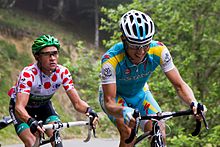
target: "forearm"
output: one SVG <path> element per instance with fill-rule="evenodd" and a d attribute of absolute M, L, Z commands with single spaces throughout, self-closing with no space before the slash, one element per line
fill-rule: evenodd
<path fill-rule="evenodd" d="M 104 99 L 106 99 L 104 105 L 105 103 L 105 107 L 108 113 L 109 114 L 114 116 L 115 117 L 123 117 L 122 110 L 123 112 L 123 106 L 120 106 L 115 103 L 114 99 L 108 98 L 110 99 L 106 98 Z M 112 101 L 107 101 L 110 100 Z"/>
<path fill-rule="evenodd" d="M 28 113 L 25 108 L 27 104 L 29 99 L 29 95 L 27 94 L 22 93 L 18 93 L 17 96 L 15 106 L 15 113 L 18 118 L 25 122 L 27 122 L 27 120 L 31 117 Z"/>
<path fill-rule="evenodd" d="M 15 113 L 17 117 L 21 120 L 25 122 L 27 122 L 30 117 L 31 117 L 26 110 L 25 107 L 17 105 L 15 107 Z"/>
<path fill-rule="evenodd" d="M 89 106 L 85 101 L 81 100 L 78 101 L 78 102 L 73 105 L 76 110 L 77 111 L 81 113 L 85 113 L 86 111 Z"/>
<path fill-rule="evenodd" d="M 179 87 L 176 88 L 178 94 L 183 101 L 188 105 L 192 104 L 191 103 L 191 102 L 196 101 L 194 94 L 191 88 L 184 82 L 184 84 L 183 84 Z"/>
<path fill-rule="evenodd" d="M 77 111 L 83 113 L 85 113 L 87 109 L 89 106 L 85 101 L 81 100 L 76 90 L 77 89 L 73 89 L 69 91 L 68 90 L 67 94 L 69 97 L 73 105 L 76 110 Z"/>

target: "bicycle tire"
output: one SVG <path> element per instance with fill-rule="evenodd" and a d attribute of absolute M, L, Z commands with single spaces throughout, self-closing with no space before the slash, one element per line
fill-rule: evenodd
<path fill-rule="evenodd" d="M 60 136 L 60 135 L 59 131 L 55 131 L 54 134 L 55 132 L 55 147 L 63 147 L 62 140 Z M 57 140 L 57 141 L 56 142 L 56 140 Z"/>
<path fill-rule="evenodd" d="M 55 147 L 63 147 L 63 146 L 62 142 L 55 144 Z"/>

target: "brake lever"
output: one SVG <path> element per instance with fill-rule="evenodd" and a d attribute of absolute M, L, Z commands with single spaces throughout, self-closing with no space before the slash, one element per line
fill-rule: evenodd
<path fill-rule="evenodd" d="M 205 117 L 204 113 L 201 111 L 201 114 L 203 121 L 204 124 L 206 129 L 208 130 L 209 129 L 208 124 Z"/>
<path fill-rule="evenodd" d="M 88 142 L 91 138 L 91 131 L 93 131 L 93 134 L 95 138 L 97 138 L 96 135 L 95 128 L 93 127 L 93 123 L 92 123 L 94 119 L 93 116 L 89 116 L 88 129 L 88 133 L 87 137 L 84 141 L 84 142 Z"/>

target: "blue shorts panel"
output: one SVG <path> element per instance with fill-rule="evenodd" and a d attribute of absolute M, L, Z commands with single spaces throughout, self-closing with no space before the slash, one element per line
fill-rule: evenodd
<path fill-rule="evenodd" d="M 134 96 L 132 97 L 125 97 L 118 95 L 116 96 L 115 100 L 117 105 L 123 106 L 127 106 L 132 108 L 137 109 L 140 111 L 141 115 L 154 114 L 158 112 L 161 112 L 161 108 L 160 107 L 156 101 L 153 97 L 150 91 L 148 90 L 142 90 Z M 106 111 L 104 104 L 104 99 L 103 94 L 100 88 L 99 93 L 99 100 L 101 107 L 103 110 L 108 116 L 111 121 L 115 124 L 115 117 L 111 115 L 109 115 Z"/>

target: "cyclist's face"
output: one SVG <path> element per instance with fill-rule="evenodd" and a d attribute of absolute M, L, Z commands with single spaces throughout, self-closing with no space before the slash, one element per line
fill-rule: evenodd
<path fill-rule="evenodd" d="M 127 53 L 131 60 L 133 64 L 139 64 L 143 60 L 149 49 L 149 44 L 144 45 L 140 46 L 135 45 L 127 43 L 128 46 Z"/>
<path fill-rule="evenodd" d="M 51 72 L 51 71 L 55 70 L 56 66 L 57 66 L 58 58 L 58 53 L 59 53 L 56 47 L 54 46 L 48 46 L 50 47 L 46 47 L 42 49 L 39 53 L 39 56 L 38 60 L 41 64 L 42 68 L 43 71 L 47 73 L 47 72 Z"/>

